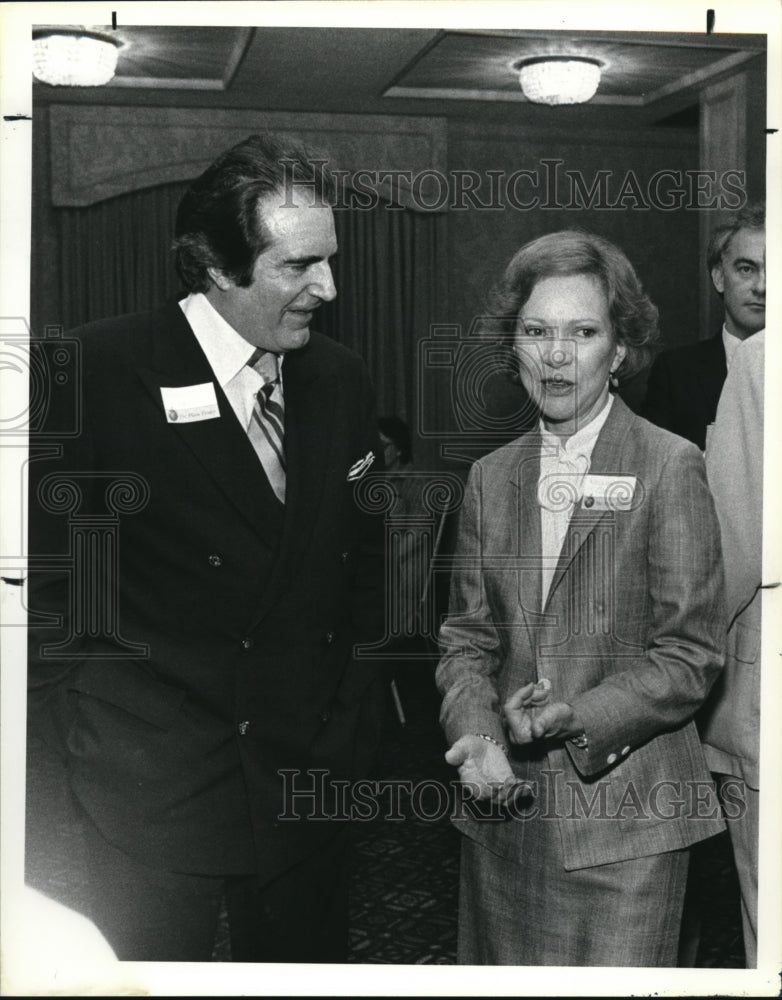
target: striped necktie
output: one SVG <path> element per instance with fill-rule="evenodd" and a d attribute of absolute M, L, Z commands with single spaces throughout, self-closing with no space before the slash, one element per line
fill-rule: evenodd
<path fill-rule="evenodd" d="M 248 432 L 250 440 L 263 465 L 273 491 L 281 502 L 285 503 L 286 469 L 284 447 L 284 405 L 277 356 L 272 353 L 257 349 L 247 363 L 265 379 L 257 394 Z"/>

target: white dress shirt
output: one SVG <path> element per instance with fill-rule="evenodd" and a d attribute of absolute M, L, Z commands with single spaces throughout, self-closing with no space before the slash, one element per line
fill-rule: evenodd
<path fill-rule="evenodd" d="M 722 333 L 722 340 L 725 352 L 726 362 L 726 366 L 729 371 L 736 350 L 743 341 L 728 331 L 726 324 L 723 324 Z"/>
<path fill-rule="evenodd" d="M 544 607 L 575 504 L 582 496 L 584 479 L 589 471 L 592 453 L 598 436 L 610 412 L 614 397 L 609 395 L 607 403 L 598 415 L 569 438 L 564 438 L 547 431 L 541 420 L 540 431 L 542 438 L 540 472 L 537 497 L 541 510 L 541 599 Z"/>
<path fill-rule="evenodd" d="M 195 293 L 178 302 L 216 377 L 244 430 L 249 428 L 257 393 L 264 383 L 263 377 L 247 364 L 256 349 L 235 330 L 214 308 L 203 293 Z M 279 373 L 282 382 L 282 357 L 280 357 Z"/>

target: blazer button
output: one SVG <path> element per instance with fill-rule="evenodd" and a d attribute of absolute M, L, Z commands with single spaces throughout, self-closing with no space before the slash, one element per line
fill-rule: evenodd
<path fill-rule="evenodd" d="M 325 639 L 327 643 L 332 643 L 334 639 L 334 632 L 332 631 L 328 631 L 325 636 Z"/>
<path fill-rule="evenodd" d="M 615 763 L 618 758 L 616 753 L 611 753 L 607 758 L 607 764 L 611 764 Z"/>
<path fill-rule="evenodd" d="M 626 745 L 621 751 L 621 755 L 625 756 L 629 753 L 631 749 L 629 745 Z"/>
<path fill-rule="evenodd" d="M 238 724 L 238 729 L 239 735 L 244 736 L 247 732 L 250 726 L 249 720 L 245 720 Z"/>
<path fill-rule="evenodd" d="M 217 554 L 211 554 L 209 557 L 209 564 L 214 567 L 219 567 L 222 565 L 222 561 L 221 557 Z"/>
<path fill-rule="evenodd" d="M 253 640 L 250 638 L 245 638 L 241 641 L 241 645 L 244 650 L 248 650 L 252 648 L 253 644 Z"/>

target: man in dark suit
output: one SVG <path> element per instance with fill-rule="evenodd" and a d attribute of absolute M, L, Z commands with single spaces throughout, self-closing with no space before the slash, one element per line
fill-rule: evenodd
<path fill-rule="evenodd" d="M 765 218 L 763 206 L 756 205 L 747 207 L 713 233 L 708 247 L 707 265 L 713 284 L 725 305 L 725 319 L 721 331 L 710 339 L 665 352 L 657 358 L 650 372 L 642 415 L 657 425 L 688 439 L 704 450 L 708 428 L 714 421 L 720 395 L 733 352 L 741 342 L 765 327 Z"/>
<path fill-rule="evenodd" d="M 78 330 L 80 429 L 57 457 L 32 461 L 30 495 L 32 575 L 29 665 L 31 728 L 60 747 L 66 766 L 85 856 L 90 915 L 122 960 L 209 961 L 222 899 L 226 900 L 233 961 L 345 962 L 347 952 L 346 823 L 328 793 L 332 780 L 350 781 L 365 772 L 377 742 L 381 687 L 373 669 L 355 655 L 356 644 L 378 638 L 382 613 L 382 530 L 357 493 L 379 450 L 372 388 L 361 358 L 309 329 L 314 309 L 336 296 L 330 263 L 336 250 L 330 175 L 298 148 L 256 135 L 226 152 L 191 185 L 178 210 L 175 245 L 178 270 L 190 295 L 157 311 L 97 322 Z"/>

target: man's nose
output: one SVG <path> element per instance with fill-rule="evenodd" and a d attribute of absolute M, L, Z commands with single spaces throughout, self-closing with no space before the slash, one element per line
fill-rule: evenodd
<path fill-rule="evenodd" d="M 764 266 L 758 268 L 753 285 L 753 290 L 759 295 L 765 296 L 766 286 L 766 270 Z"/>
<path fill-rule="evenodd" d="M 310 287 L 311 293 L 326 302 L 331 301 L 336 298 L 337 292 L 332 273 L 330 264 L 325 261 L 318 265 L 313 277 Z"/>

